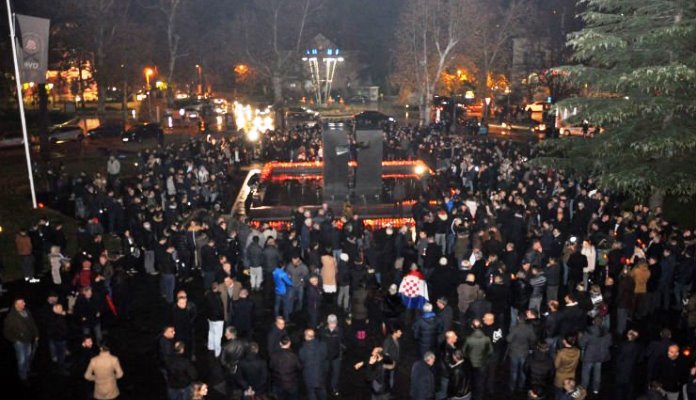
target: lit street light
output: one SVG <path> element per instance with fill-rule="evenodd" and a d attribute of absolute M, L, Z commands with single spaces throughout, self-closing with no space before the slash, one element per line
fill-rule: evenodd
<path fill-rule="evenodd" d="M 197 71 L 198 76 L 198 80 L 197 91 L 199 95 L 203 95 L 203 89 L 202 72 L 202 68 L 200 64 L 196 64 L 195 67 Z"/>
<path fill-rule="evenodd" d="M 150 78 L 153 74 L 154 76 L 154 71 L 151 67 L 147 67 L 144 69 L 144 73 L 146 80 L 146 91 L 148 102 L 148 113 L 149 119 L 151 122 L 152 118 L 152 108 L 151 93 L 151 87 Z"/>

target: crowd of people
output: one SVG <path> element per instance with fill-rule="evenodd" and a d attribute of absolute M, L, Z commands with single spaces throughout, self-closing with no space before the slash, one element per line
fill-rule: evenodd
<path fill-rule="evenodd" d="M 578 179 L 561 171 L 530 166 L 536 150 L 509 141 L 478 140 L 410 126 L 385 129 L 385 159 L 421 158 L 436 172 L 428 179 L 405 224 L 368 229 L 348 205 L 338 210 L 325 203 L 317 209 L 297 207 L 286 224 L 257 223 L 231 212 L 242 167 L 252 153 L 238 139 L 190 142 L 145 150 L 137 156 L 135 176 L 123 176 L 117 157 L 109 157 L 107 171 L 70 176 L 58 166 L 44 174 L 56 204 L 70 204 L 80 224 L 75 235 L 66 235 L 61 223 L 43 218 L 16 234 L 16 244 L 27 286 L 46 283 L 51 287 L 43 308 L 17 297 L 3 323 L 4 337 L 14 345 L 19 380 L 32 385 L 32 359 L 40 342 L 45 344 L 58 372 L 83 382 L 82 396 L 111 400 L 119 396 L 118 380 L 130 372 L 109 349 L 118 340 L 103 329 L 136 318 L 131 289 L 137 282 L 158 281 L 160 302 L 146 305 L 162 311 L 161 331 L 156 347 L 161 378 L 170 400 L 210 397 L 223 392 L 226 398 L 326 399 L 348 397 L 342 379 L 350 369 L 362 375 L 363 388 L 374 399 L 490 399 L 509 395 L 530 399 L 696 399 L 696 367 L 690 353 L 696 337 L 696 292 L 691 290 L 694 277 L 696 240 L 691 229 L 665 220 L 661 209 L 638 204 L 626 206 L 623 197 L 602 191 L 591 179 Z M 266 159 L 298 161 L 322 158 L 319 126 L 267 133 L 260 155 Z M 423 286 L 417 299 L 404 282 Z M 216 370 L 223 385 L 213 391 Z M 214 360 L 202 375 L 201 361 Z"/>

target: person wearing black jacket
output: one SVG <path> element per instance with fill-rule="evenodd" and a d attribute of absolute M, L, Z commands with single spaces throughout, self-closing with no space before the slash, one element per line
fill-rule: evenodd
<path fill-rule="evenodd" d="M 201 257 L 201 268 L 203 276 L 203 287 L 207 288 L 211 287 L 212 282 L 215 281 L 216 273 L 220 269 L 219 254 L 215 244 L 216 244 L 214 239 L 210 238 L 205 246 L 202 246 L 200 251 Z"/>
<path fill-rule="evenodd" d="M 627 341 L 620 343 L 616 352 L 613 370 L 615 371 L 615 380 L 614 384 L 615 392 L 614 396 L 616 400 L 629 400 L 634 398 L 636 368 L 644 356 L 644 348 L 637 340 L 639 336 L 638 332 L 634 330 L 629 330 L 626 335 Z"/>
<path fill-rule="evenodd" d="M 327 317 L 327 325 L 321 332 L 321 339 L 326 344 L 327 350 L 327 358 L 330 393 L 335 397 L 339 396 L 338 388 L 340 377 L 343 348 L 343 334 L 342 330 L 338 325 L 338 320 L 336 315 L 332 314 Z"/>
<path fill-rule="evenodd" d="M 677 400 L 681 389 L 686 380 L 687 372 L 685 362 L 680 353 L 679 345 L 673 344 L 668 347 L 667 353 L 662 355 L 657 361 L 655 371 L 651 378 L 661 384 L 668 400 Z"/>
<path fill-rule="evenodd" d="M 565 337 L 569 335 L 573 335 L 585 329 L 587 322 L 587 317 L 584 310 L 580 307 L 573 294 L 567 294 L 565 298 L 565 307 L 561 312 L 559 330 L 559 337 Z"/>
<path fill-rule="evenodd" d="M 297 400 L 299 395 L 299 389 L 300 375 L 302 371 L 300 361 L 297 356 L 291 349 L 291 341 L 286 335 L 280 341 L 280 350 L 271 354 L 269 366 L 272 376 L 272 381 L 277 400 Z"/>
<path fill-rule="evenodd" d="M 166 360 L 170 357 L 174 355 L 174 346 L 175 342 L 174 338 L 176 333 L 173 325 L 166 325 L 163 330 L 162 334 L 159 335 L 157 344 L 158 350 L 158 362 L 160 370 L 166 383 L 168 378 L 166 368 Z"/>
<path fill-rule="evenodd" d="M 239 337 L 250 339 L 253 335 L 255 309 L 255 303 L 248 297 L 249 293 L 247 289 L 244 288 L 240 290 L 239 299 L 232 303 L 233 312 L 232 319 L 232 324 L 236 327 Z"/>
<path fill-rule="evenodd" d="M 573 253 L 569 257 L 566 263 L 568 268 L 568 279 L 567 286 L 570 288 L 575 288 L 577 284 L 583 281 L 583 271 L 588 265 L 588 261 L 586 256 L 581 253 L 580 248 L 577 244 L 573 244 Z"/>
<path fill-rule="evenodd" d="M 248 348 L 248 343 L 243 339 L 238 338 L 236 329 L 232 326 L 226 328 L 225 335 L 227 341 L 222 350 L 220 361 L 223 368 L 223 373 L 228 393 L 232 393 L 237 390 L 241 389 L 245 390 L 248 389 L 248 384 L 244 379 L 239 367 L 240 362 L 244 359 Z"/>
<path fill-rule="evenodd" d="M 168 357 L 165 363 L 167 374 L 167 384 L 168 400 L 185 400 L 189 399 L 192 384 L 197 378 L 197 372 L 193 364 L 188 358 L 184 356 L 185 346 L 183 342 L 177 341 L 174 346 L 174 354 Z"/>
<path fill-rule="evenodd" d="M 170 320 L 175 328 L 176 333 L 175 337 L 177 341 L 183 341 L 186 347 L 187 353 L 192 360 L 195 361 L 195 349 L 194 345 L 195 331 L 195 321 L 197 317 L 197 310 L 195 304 L 192 302 L 188 301 L 187 295 L 185 291 L 181 290 L 177 293 L 177 300 L 175 305 L 172 309 L 170 316 Z"/>
<path fill-rule="evenodd" d="M 176 281 L 176 263 L 174 256 L 175 248 L 173 244 L 167 242 L 166 238 L 162 238 L 156 247 L 156 261 L 160 271 L 160 293 L 167 303 L 172 304 L 174 301 L 174 293 Z"/>
<path fill-rule="evenodd" d="M 58 365 L 60 374 L 67 374 L 65 359 L 66 355 L 66 342 L 68 335 L 68 328 L 66 318 L 66 314 L 62 304 L 57 302 L 53 305 L 51 313 L 48 317 L 46 330 L 51 357 L 52 361 Z"/>
<path fill-rule="evenodd" d="M 84 287 L 81 294 L 76 301 L 74 311 L 75 318 L 79 321 L 83 335 L 88 335 L 93 334 L 97 344 L 100 344 L 102 340 L 101 315 L 104 307 L 103 305 L 103 301 L 94 295 L 91 287 Z"/>
<path fill-rule="evenodd" d="M 207 308 L 208 324 L 208 338 L 207 347 L 209 351 L 214 351 L 215 357 L 219 357 L 221 350 L 221 342 L 223 334 L 224 324 L 224 309 L 220 293 L 219 285 L 217 282 L 213 282 L 210 288 L 205 295 Z"/>
<path fill-rule="evenodd" d="M 312 329 L 305 329 L 304 336 L 305 341 L 299 351 L 299 357 L 303 371 L 303 376 L 308 400 L 326 400 L 326 382 L 327 360 L 327 349 L 326 344 L 315 338 L 315 331 Z"/>
<path fill-rule="evenodd" d="M 536 388 L 541 387 L 545 389 L 545 392 L 549 392 L 552 387 L 554 375 L 554 361 L 549 353 L 549 345 L 545 342 L 542 341 L 537 344 L 536 348 L 526 360 L 524 366 L 528 380 L 529 387 Z"/>
<path fill-rule="evenodd" d="M 246 355 L 239 364 L 241 371 L 242 379 L 246 382 L 246 386 L 252 390 L 255 396 L 264 396 L 268 391 L 267 386 L 268 370 L 266 361 L 259 356 L 259 347 L 257 343 L 253 342 L 249 344 Z"/>
<path fill-rule="evenodd" d="M 472 386 L 473 370 L 471 364 L 464 356 L 461 350 L 453 351 L 451 363 L 447 366 L 449 377 L 447 389 L 447 398 L 453 400 L 469 400 L 472 396 Z"/>

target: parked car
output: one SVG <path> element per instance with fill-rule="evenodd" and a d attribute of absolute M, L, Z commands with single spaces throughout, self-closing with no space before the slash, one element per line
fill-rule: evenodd
<path fill-rule="evenodd" d="M 361 95 L 356 95 L 352 96 L 346 100 L 346 103 L 351 104 L 364 104 L 368 102 L 369 100 L 367 96 Z"/>
<path fill-rule="evenodd" d="M 87 136 L 90 138 L 96 138 L 117 137 L 121 137 L 124 131 L 122 125 L 113 124 L 108 125 L 102 125 L 96 128 L 91 129 L 87 131 Z"/>
<path fill-rule="evenodd" d="M 501 124 L 501 128 L 507 130 L 512 130 L 528 132 L 536 133 L 545 132 L 547 128 L 546 124 L 542 122 L 537 121 L 533 119 L 525 119 L 521 121 L 503 121 Z"/>
<path fill-rule="evenodd" d="M 49 143 L 60 143 L 70 141 L 81 141 L 85 136 L 83 131 L 80 126 L 69 125 L 57 127 L 50 131 L 49 136 Z"/>
<path fill-rule="evenodd" d="M 123 133 L 121 137 L 123 142 L 141 142 L 146 139 L 155 139 L 164 133 L 159 124 L 155 123 L 144 123 L 133 126 Z"/>
<path fill-rule="evenodd" d="M 0 134 L 0 149 L 4 149 L 8 148 L 19 147 L 23 145 L 24 141 L 21 132 L 12 132 L 8 133 L 4 133 Z"/>
<path fill-rule="evenodd" d="M 378 111 L 369 110 L 358 113 L 353 116 L 357 126 L 376 127 L 380 128 L 387 124 L 396 122 L 395 118 Z"/>
<path fill-rule="evenodd" d="M 561 136 L 583 136 L 583 125 L 587 125 L 587 131 L 589 136 L 596 134 L 604 132 L 604 128 L 593 125 L 586 122 L 584 123 L 580 123 L 572 124 L 562 123 L 558 130 Z"/>
<path fill-rule="evenodd" d="M 542 112 L 550 110 L 551 106 L 551 104 L 545 101 L 536 101 L 536 102 L 529 104 L 526 105 L 524 109 L 527 112 L 531 111 L 532 112 Z"/>
<path fill-rule="evenodd" d="M 285 115 L 286 119 L 294 119 L 298 120 L 309 119 L 314 119 L 319 117 L 319 113 L 310 109 L 303 107 L 290 107 L 286 110 Z"/>

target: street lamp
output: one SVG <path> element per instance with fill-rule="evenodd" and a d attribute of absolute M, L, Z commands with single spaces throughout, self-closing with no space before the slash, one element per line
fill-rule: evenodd
<path fill-rule="evenodd" d="M 203 93 L 203 88 L 202 73 L 202 69 L 201 65 L 197 64 L 196 63 L 195 67 L 197 71 L 198 77 L 198 89 L 197 91 L 199 95 L 202 95 Z"/>
<path fill-rule="evenodd" d="M 491 98 L 486 96 L 485 101 L 484 115 L 482 119 L 486 122 L 488 121 L 489 107 L 491 102 Z"/>
<path fill-rule="evenodd" d="M 151 93 L 151 88 L 150 79 L 153 74 L 154 76 L 154 71 L 151 67 L 146 67 L 144 71 L 144 73 L 146 80 L 146 91 L 148 102 L 148 113 L 149 119 L 151 122 L 152 118 L 152 108 Z"/>

